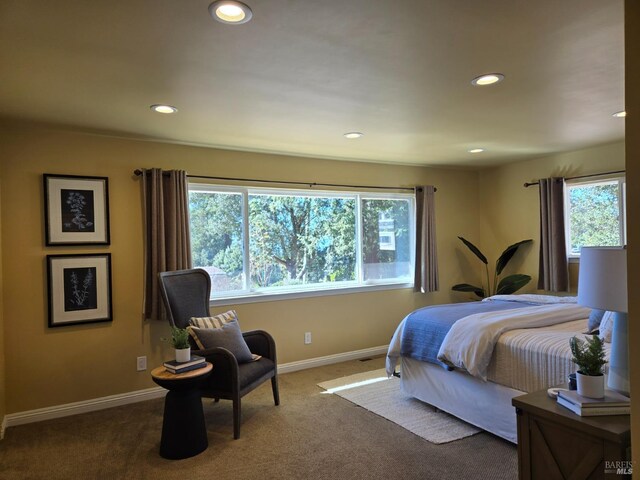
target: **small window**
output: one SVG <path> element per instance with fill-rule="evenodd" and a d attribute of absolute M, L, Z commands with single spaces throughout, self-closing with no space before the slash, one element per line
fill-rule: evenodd
<path fill-rule="evenodd" d="M 406 199 L 362 199 L 362 220 L 363 238 L 362 253 L 363 281 L 368 282 L 374 282 L 386 279 L 400 279 L 407 282 L 411 281 L 412 267 L 411 208 L 411 202 Z"/>
<path fill-rule="evenodd" d="M 568 183 L 566 187 L 565 206 L 565 217 L 567 248 L 568 257 L 579 258 L 580 248 L 584 246 L 622 246 L 626 244 L 626 222 L 625 205 L 626 187 L 624 178 L 613 178 L 613 179 L 585 182 Z"/>
<path fill-rule="evenodd" d="M 243 198 L 241 193 L 218 191 L 205 191 L 191 190 L 189 196 L 190 222 L 192 257 L 192 264 L 208 271 L 212 284 L 212 291 L 230 292 L 244 289 L 243 223 Z"/>

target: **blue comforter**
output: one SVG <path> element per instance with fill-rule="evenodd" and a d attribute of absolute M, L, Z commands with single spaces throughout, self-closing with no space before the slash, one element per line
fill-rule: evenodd
<path fill-rule="evenodd" d="M 406 318 L 401 345 L 401 354 L 418 360 L 434 363 L 449 368 L 449 367 L 437 359 L 437 354 L 444 339 L 453 324 L 458 320 L 473 314 L 528 307 L 532 304 L 493 300 L 495 301 L 459 303 L 424 307 L 413 312 Z"/>

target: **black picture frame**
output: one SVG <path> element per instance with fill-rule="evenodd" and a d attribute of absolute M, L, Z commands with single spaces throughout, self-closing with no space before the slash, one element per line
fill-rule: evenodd
<path fill-rule="evenodd" d="M 47 255 L 48 303 L 48 327 L 57 327 L 90 323 L 109 322 L 113 321 L 112 308 L 111 253 L 102 253 L 100 254 L 81 254 Z"/>
<path fill-rule="evenodd" d="M 45 236 L 46 246 L 71 245 L 110 245 L 108 177 L 79 176 L 73 175 L 43 174 L 44 192 Z"/>

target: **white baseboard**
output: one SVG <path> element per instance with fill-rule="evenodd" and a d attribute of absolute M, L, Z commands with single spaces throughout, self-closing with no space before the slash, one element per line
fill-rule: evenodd
<path fill-rule="evenodd" d="M 9 427 L 95 411 L 114 407 L 163 397 L 167 391 L 159 386 L 152 388 L 88 400 L 27 411 L 8 414 L 3 419 L 0 432 L 0 440 L 4 435 L 5 429 Z M 346 361 L 359 359 L 387 353 L 388 345 L 370 348 L 298 361 L 286 363 L 278 365 L 278 373 L 282 374 Z"/>
<path fill-rule="evenodd" d="M 386 346 L 381 346 L 348 352 L 292 362 L 278 365 L 278 373 L 288 373 L 300 370 L 318 367 L 346 361 L 355 360 L 376 355 L 386 354 L 388 349 L 388 345 Z"/>
<path fill-rule="evenodd" d="M 27 411 L 8 414 L 5 418 L 7 427 L 42 421 L 89 412 L 159 398 L 164 396 L 168 391 L 160 387 L 153 387 L 153 388 L 82 401 Z"/>

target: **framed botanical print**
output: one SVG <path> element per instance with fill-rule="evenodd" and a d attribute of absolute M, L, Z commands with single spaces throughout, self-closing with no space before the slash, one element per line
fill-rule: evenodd
<path fill-rule="evenodd" d="M 67 245 L 106 245 L 110 244 L 108 193 L 108 177 L 90 177 L 63 175 L 44 174 L 45 222 L 46 246 Z"/>
<path fill-rule="evenodd" d="M 105 322 L 112 321 L 111 282 L 111 257 L 110 253 L 96 254 L 47 255 L 48 298 L 49 312 L 48 321 L 49 327 L 56 327 L 86 323 Z"/>

